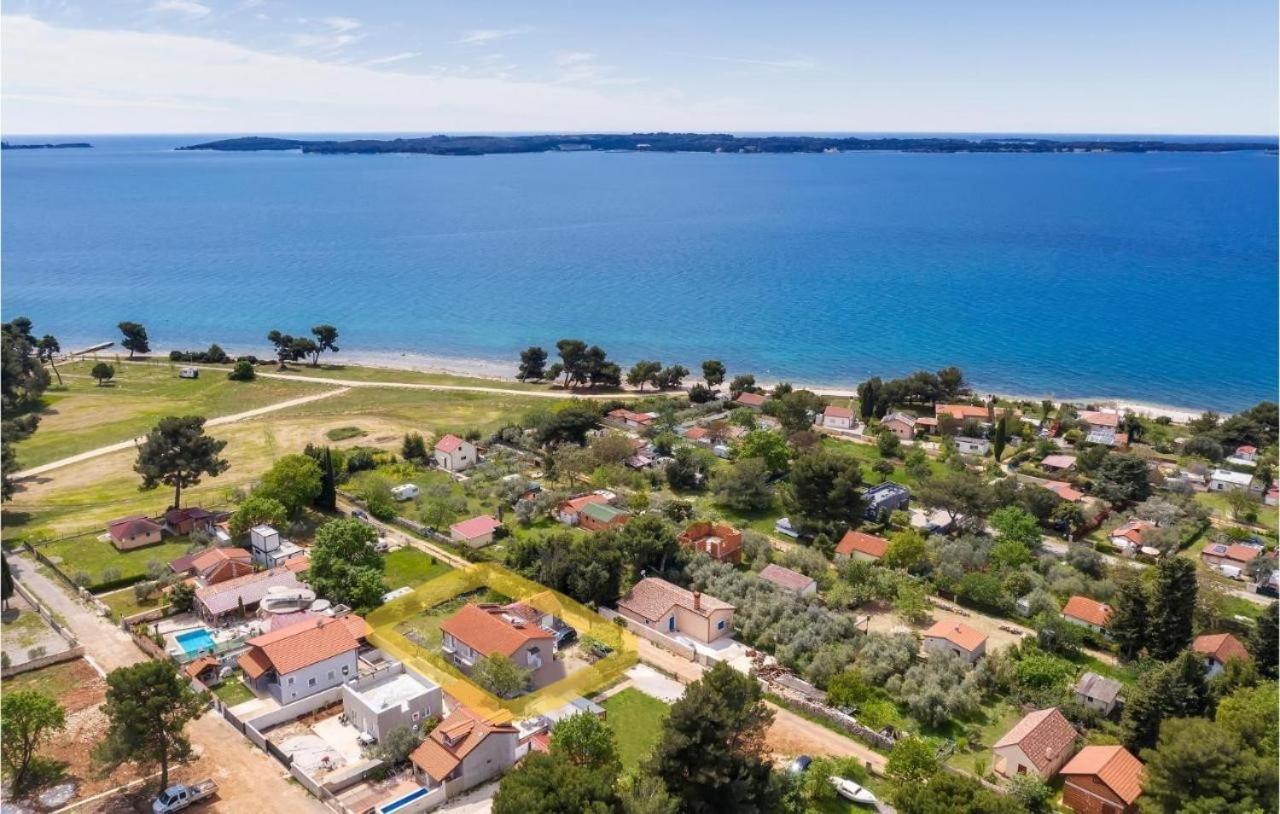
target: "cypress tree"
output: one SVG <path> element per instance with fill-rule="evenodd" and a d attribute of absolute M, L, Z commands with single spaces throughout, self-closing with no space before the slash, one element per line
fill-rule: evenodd
<path fill-rule="evenodd" d="M 1142 582 L 1137 578 L 1132 578 L 1121 586 L 1113 606 L 1107 625 L 1108 633 L 1116 644 L 1123 659 L 1131 661 L 1137 658 L 1147 643 L 1149 622 L 1147 600 Z"/>
<path fill-rule="evenodd" d="M 1172 717 L 1191 717 L 1202 715 L 1209 707 L 1209 692 L 1202 659 L 1197 655 L 1185 650 L 1176 660 L 1155 669 L 1143 676 L 1138 685 L 1127 697 L 1121 725 L 1121 737 L 1126 747 L 1135 752 L 1155 745 L 1163 720 Z"/>
<path fill-rule="evenodd" d="M 1272 602 L 1259 620 L 1249 638 L 1248 646 L 1256 662 L 1259 673 L 1265 677 L 1273 680 L 1277 678 L 1280 655 L 1280 603 Z"/>
<path fill-rule="evenodd" d="M 1152 656 L 1162 661 L 1168 661 L 1174 658 L 1191 643 L 1193 631 L 1193 619 L 1197 590 L 1195 563 L 1187 558 L 1176 556 L 1162 558 L 1157 567 L 1151 606 L 1150 636 L 1147 645 Z"/>
<path fill-rule="evenodd" d="M 996 424 L 993 442 L 993 452 L 995 461 L 998 463 L 1001 458 L 1007 442 L 1007 413 L 1004 413 Z"/>
<path fill-rule="evenodd" d="M 330 448 L 325 446 L 322 473 L 320 494 L 316 497 L 315 504 L 318 508 L 329 511 L 335 511 L 337 507 L 336 500 L 336 479 L 333 468 Z"/>

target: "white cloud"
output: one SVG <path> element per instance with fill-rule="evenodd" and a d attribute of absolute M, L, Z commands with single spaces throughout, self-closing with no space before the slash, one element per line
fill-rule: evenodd
<path fill-rule="evenodd" d="M 389 132 L 620 130 L 689 127 L 725 120 L 722 107 L 705 101 L 697 107 L 698 120 L 653 93 L 628 92 L 607 95 L 589 88 L 517 80 L 495 76 L 428 75 L 292 55 L 267 53 L 211 38 L 152 32 L 63 28 L 28 17 L 5 15 L 2 101 L 7 133 L 166 133 Z"/>
<path fill-rule="evenodd" d="M 363 64 L 366 66 L 377 66 L 395 63 L 422 56 L 422 52 L 404 52 L 367 60 Z"/>
<path fill-rule="evenodd" d="M 584 63 L 593 62 L 596 58 L 595 54 L 587 52 L 573 51 L 571 52 L 559 52 L 553 56 L 554 63 L 559 66 L 567 66 Z"/>
<path fill-rule="evenodd" d="M 454 42 L 459 44 L 476 45 L 481 45 L 511 37 L 523 33 L 523 29 L 480 29 L 467 32 Z"/>
<path fill-rule="evenodd" d="M 806 71 L 816 69 L 816 63 L 808 59 L 788 59 L 782 60 L 746 58 L 710 55 L 692 54 L 687 56 L 710 61 L 724 62 L 789 71 Z"/>
<path fill-rule="evenodd" d="M 346 17 L 326 17 L 320 21 L 335 31 L 341 33 L 353 31 L 361 27 L 361 22 L 352 18 Z"/>
<path fill-rule="evenodd" d="M 153 12 L 182 14 L 194 19 L 202 18 L 213 12 L 210 7 L 193 0 L 157 0 L 149 8 Z"/>

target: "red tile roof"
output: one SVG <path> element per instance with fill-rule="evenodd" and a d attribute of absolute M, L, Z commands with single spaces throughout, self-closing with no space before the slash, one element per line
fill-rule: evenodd
<path fill-rule="evenodd" d="M 453 524 L 450 531 L 465 539 L 474 539 L 493 532 L 496 528 L 503 525 L 490 515 L 483 515 Z"/>
<path fill-rule="evenodd" d="M 835 549 L 835 553 L 841 555 L 848 555 L 857 552 L 879 559 L 886 553 L 889 541 L 883 538 L 855 531 L 847 531 Z"/>
<path fill-rule="evenodd" d="M 1074 488 L 1068 483 L 1060 481 L 1044 481 L 1043 487 L 1055 493 L 1060 499 L 1070 502 L 1076 502 L 1080 500 L 1084 497 L 1084 493 Z"/>
<path fill-rule="evenodd" d="M 853 410 L 849 408 L 832 405 L 828 405 L 824 411 L 824 416 L 828 417 L 849 419 L 853 419 Z"/>
<path fill-rule="evenodd" d="M 159 524 L 150 518 L 143 516 L 137 516 L 119 519 L 111 522 L 108 526 L 108 530 L 113 539 L 122 540 L 126 538 L 157 533 L 163 529 Z"/>
<path fill-rule="evenodd" d="M 1073 746 L 1078 733 L 1062 713 L 1056 707 L 1029 713 L 994 744 L 994 749 L 1015 745 L 1033 762 L 1043 776 L 1062 754 Z"/>
<path fill-rule="evenodd" d="M 971 653 L 975 651 L 987 641 L 987 636 L 979 631 L 953 619 L 943 619 L 936 622 L 923 634 L 925 638 L 940 638 L 958 646 Z"/>
<path fill-rule="evenodd" d="M 1095 426 L 1118 427 L 1121 416 L 1116 413 L 1097 411 L 1084 411 L 1080 413 L 1080 419 L 1086 423 Z"/>
<path fill-rule="evenodd" d="M 193 679 L 198 679 L 201 673 L 212 667 L 220 667 L 220 661 L 212 656 L 205 655 L 194 660 L 183 667 L 184 674 Z"/>
<path fill-rule="evenodd" d="M 1083 621 L 1089 624 L 1101 627 L 1105 626 L 1110 614 L 1110 609 L 1106 604 L 1098 602 L 1089 598 L 1077 595 L 1070 598 L 1063 609 L 1062 614 L 1067 617 Z"/>
<path fill-rule="evenodd" d="M 936 416 L 948 415 L 958 420 L 972 418 L 982 421 L 988 420 L 989 412 L 987 407 L 964 404 L 943 404 L 934 406 Z"/>
<path fill-rule="evenodd" d="M 1128 805 L 1132 805 L 1141 794 L 1144 775 L 1144 765 L 1121 745 L 1090 745 L 1085 747 L 1066 764 L 1060 772 L 1064 776 L 1087 775 L 1095 778 L 1114 793 Z"/>
<path fill-rule="evenodd" d="M 705 427 L 696 426 L 691 428 L 684 433 L 684 438 L 691 440 L 699 440 L 706 437 L 710 434 L 710 430 Z"/>
<path fill-rule="evenodd" d="M 1110 537 L 1120 537 L 1125 539 L 1135 545 L 1141 546 L 1143 542 L 1143 537 L 1147 530 L 1155 528 L 1155 524 L 1151 522 L 1142 520 L 1131 520 L 1111 531 Z"/>
<path fill-rule="evenodd" d="M 261 675 L 264 662 L 281 676 L 359 648 L 356 630 L 361 631 L 360 636 L 366 630 L 364 620 L 356 614 L 337 618 L 329 617 L 314 622 L 306 621 L 255 637 L 246 642 L 252 649 L 241 658 L 241 667 L 248 673 L 254 669 Z"/>
<path fill-rule="evenodd" d="M 627 594 L 618 601 L 618 608 L 630 610 L 648 620 L 655 621 L 666 615 L 674 606 L 678 605 L 706 617 L 716 610 L 733 610 L 735 607 L 715 597 L 690 591 L 658 578 L 650 577 L 641 580 Z"/>
<path fill-rule="evenodd" d="M 441 630 L 484 656 L 496 653 L 510 657 L 530 642 L 542 640 L 552 641 L 553 635 L 539 626 L 523 620 L 499 607 L 483 607 L 468 603 L 441 624 Z"/>
<path fill-rule="evenodd" d="M 815 583 L 814 579 L 806 575 L 780 565 L 771 563 L 759 572 L 759 578 L 785 589 L 797 592 L 801 592 Z"/>
<path fill-rule="evenodd" d="M 460 765 L 465 758 L 488 737 L 495 734 L 514 734 L 518 730 L 507 724 L 484 719 L 477 713 L 464 707 L 460 707 L 440 722 L 410 756 L 411 761 L 439 784 Z"/>
<path fill-rule="evenodd" d="M 750 392 L 743 392 L 734 400 L 740 404 L 753 407 L 763 406 L 767 398 L 761 394 Z"/>
<path fill-rule="evenodd" d="M 1251 660 L 1252 656 L 1242 643 L 1229 633 L 1201 635 L 1193 641 L 1192 650 L 1197 653 L 1212 657 L 1222 664 L 1232 659 Z"/>
<path fill-rule="evenodd" d="M 462 438 L 452 434 L 446 434 L 437 441 L 434 448 L 437 451 L 448 454 L 453 452 L 460 448 L 464 442 Z"/>
<path fill-rule="evenodd" d="M 578 513 L 589 504 L 607 504 L 609 499 L 599 494 L 591 493 L 565 500 L 560 505 L 560 511 L 563 513 Z"/>

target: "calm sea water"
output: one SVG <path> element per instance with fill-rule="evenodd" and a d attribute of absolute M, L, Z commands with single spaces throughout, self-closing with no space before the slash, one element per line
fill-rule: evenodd
<path fill-rule="evenodd" d="M 344 350 L 507 360 L 527 345 L 573 335 L 600 344 L 620 361 L 655 358 L 689 365 L 711 356 L 763 378 L 841 384 L 957 363 L 982 389 L 1013 393 L 1116 397 L 1231 410 L 1277 394 L 1277 159 L 1266 154 L 912 155 L 892 153 L 766 156 L 683 154 L 538 154 L 473 158 L 173 152 L 200 137 L 91 138 L 93 150 L 6 152 L 3 156 L 3 314 L 28 316 L 69 344 L 116 338 L 115 323 L 126 318 L 147 324 L 155 345 L 268 350 L 263 336 L 273 327 L 301 333 L 322 320 L 340 326 Z"/>

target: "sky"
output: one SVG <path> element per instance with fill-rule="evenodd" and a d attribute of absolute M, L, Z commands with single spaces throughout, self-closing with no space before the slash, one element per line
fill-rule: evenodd
<path fill-rule="evenodd" d="M 566 132 L 624 131 L 1275 134 L 1277 130 L 1277 5 L 1275 0 L 1236 0 L 1220 5 L 1188 0 L 1079 0 L 1070 4 L 1020 0 L 850 0 L 614 3 L 567 0 L 460 2 L 433 0 L 6 0 L 0 6 L 0 128 L 6 135 L 143 133 Z"/>

